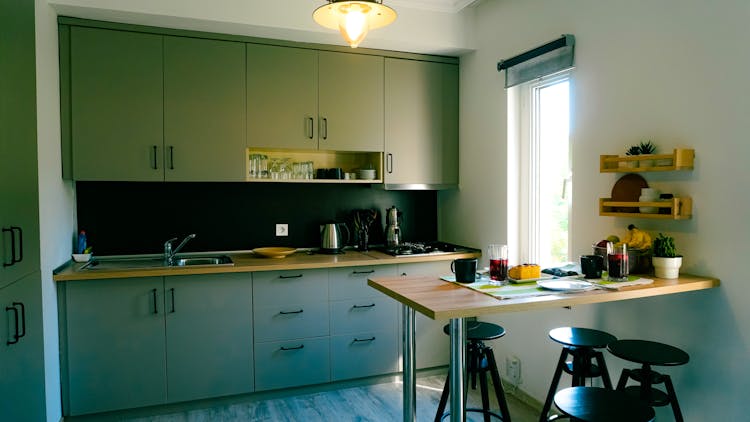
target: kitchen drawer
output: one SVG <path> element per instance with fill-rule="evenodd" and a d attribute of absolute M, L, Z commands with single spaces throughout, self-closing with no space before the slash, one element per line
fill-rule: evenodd
<path fill-rule="evenodd" d="M 255 342 L 295 339 L 310 337 L 325 336 L 329 335 L 329 315 L 327 302 L 308 302 L 303 304 L 297 303 L 290 303 L 282 305 L 265 306 L 261 307 L 255 306 L 253 310 L 255 335 Z"/>
<path fill-rule="evenodd" d="M 370 298 L 331 302 L 330 306 L 331 324 L 331 333 L 335 335 L 339 334 L 354 333 L 368 331 L 385 330 L 394 332 L 398 329 L 396 323 L 398 312 L 397 302 L 387 297 L 382 297 Z"/>
<path fill-rule="evenodd" d="M 319 269 L 317 270 L 278 271 L 260 272 L 254 272 L 253 277 L 254 290 L 253 288 L 254 306 L 268 306 L 278 304 L 285 304 L 293 301 L 300 302 L 328 301 L 328 269 Z"/>
<path fill-rule="evenodd" d="M 290 387 L 328 382 L 330 378 L 330 364 L 329 337 L 293 341 L 255 343 L 255 373 L 256 391 Z"/>
<path fill-rule="evenodd" d="M 399 371 L 399 358 L 396 333 L 392 331 L 375 331 L 356 334 L 335 336 L 331 337 L 332 381 L 391 373 Z"/>
<path fill-rule="evenodd" d="M 396 265 L 384 265 L 382 266 L 372 266 L 352 267 L 334 268 L 329 270 L 330 296 L 331 300 L 339 300 L 381 296 L 382 293 L 367 285 L 367 278 L 392 276 L 396 275 Z"/>

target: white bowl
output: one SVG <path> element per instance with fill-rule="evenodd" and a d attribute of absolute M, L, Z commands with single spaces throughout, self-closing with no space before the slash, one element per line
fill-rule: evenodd
<path fill-rule="evenodd" d="M 88 254 L 72 254 L 72 257 L 75 262 L 83 263 L 87 262 L 91 259 L 92 255 L 91 253 L 86 253 Z"/>
<path fill-rule="evenodd" d="M 376 170 L 374 169 L 360 169 L 358 172 L 358 178 L 361 179 L 368 180 L 372 180 L 376 179 Z"/>

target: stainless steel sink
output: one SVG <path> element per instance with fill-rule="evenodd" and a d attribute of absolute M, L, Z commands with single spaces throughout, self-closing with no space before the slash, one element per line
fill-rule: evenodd
<path fill-rule="evenodd" d="M 148 258 L 138 257 L 132 258 L 94 258 L 93 260 L 81 267 L 81 270 L 93 271 L 132 270 L 141 269 L 148 269 L 169 267 L 162 257 L 150 257 Z M 173 267 L 200 266 L 233 266 L 234 264 L 230 257 L 226 255 L 208 255 L 204 256 L 193 256 L 179 257 L 175 259 Z"/>
<path fill-rule="evenodd" d="M 179 266 L 181 267 L 186 266 L 211 265 L 209 266 L 230 265 L 234 265 L 234 264 L 230 257 L 225 255 L 220 256 L 205 256 L 193 257 L 177 258 L 174 263 L 174 266 Z"/>

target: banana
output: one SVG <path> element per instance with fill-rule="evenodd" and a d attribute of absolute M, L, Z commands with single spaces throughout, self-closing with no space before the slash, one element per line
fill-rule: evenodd
<path fill-rule="evenodd" d="M 623 241 L 616 243 L 619 245 L 623 244 L 627 244 L 628 248 L 635 249 L 647 249 L 651 248 L 652 244 L 652 239 L 650 235 L 646 232 L 637 228 L 633 225 L 631 223 L 628 227 L 628 232 L 626 236 L 621 240 Z"/>

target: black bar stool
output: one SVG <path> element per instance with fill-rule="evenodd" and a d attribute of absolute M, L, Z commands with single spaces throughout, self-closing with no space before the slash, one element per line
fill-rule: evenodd
<path fill-rule="evenodd" d="M 677 422 L 682 422 L 683 418 L 670 376 L 652 370 L 651 366 L 676 366 L 688 363 L 689 355 L 679 348 L 661 343 L 643 340 L 619 340 L 609 344 L 608 349 L 612 354 L 622 359 L 643 365 L 638 369 L 623 369 L 616 390 L 621 390 L 640 398 L 651 406 L 664 406 L 670 403 Z M 665 383 L 667 393 L 653 387 L 653 385 Z M 640 385 L 626 387 L 629 378 L 641 383 Z"/>
<path fill-rule="evenodd" d="M 612 385 L 606 365 L 603 354 L 599 349 L 602 349 L 617 338 L 612 335 L 603 331 L 588 328 L 568 327 L 559 327 L 550 331 L 549 336 L 552 340 L 563 345 L 562 349 L 542 411 L 539 421 L 543 422 L 548 420 L 548 415 L 563 372 L 570 374 L 572 378 L 572 387 L 585 386 L 585 378 L 592 378 L 601 377 L 605 387 L 612 390 Z M 568 356 L 572 356 L 572 361 L 567 361 Z M 592 360 L 596 360 L 596 364 L 592 364 Z"/>
<path fill-rule="evenodd" d="M 594 422 L 647 422 L 655 420 L 655 412 L 650 406 L 638 399 L 620 391 L 597 387 L 578 386 L 564 389 L 556 393 L 554 397 L 554 402 L 557 408 L 566 416 L 575 421 Z"/>
<path fill-rule="evenodd" d="M 504 336 L 506 332 L 503 327 L 492 323 L 473 321 L 468 321 L 466 325 L 467 350 L 466 361 L 466 370 L 471 379 L 472 389 L 476 389 L 477 374 L 479 375 L 482 404 L 482 409 L 465 409 L 469 412 L 478 412 L 484 414 L 484 422 L 490 422 L 492 416 L 500 419 L 505 422 L 511 421 L 504 391 L 497 367 L 492 348 L 484 344 L 483 341 L 497 339 Z M 447 376 L 435 418 L 435 422 L 439 422 L 451 412 L 445 413 L 449 392 L 450 378 Z M 490 373 L 501 415 L 490 410 L 487 377 L 487 371 Z M 445 325 L 443 331 L 449 335 L 449 325 Z"/>

